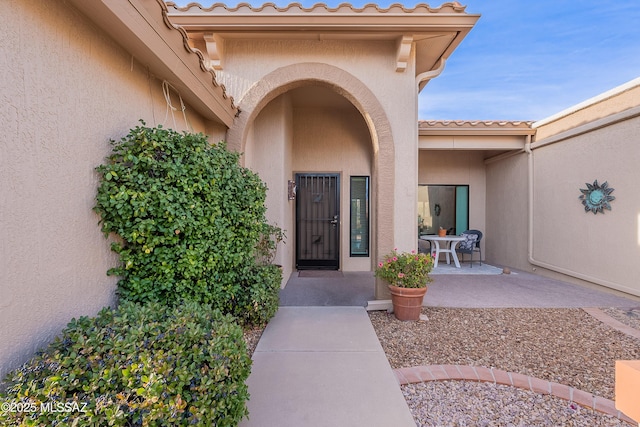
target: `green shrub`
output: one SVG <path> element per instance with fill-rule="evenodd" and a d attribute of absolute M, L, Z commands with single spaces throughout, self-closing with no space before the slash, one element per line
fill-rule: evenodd
<path fill-rule="evenodd" d="M 286 231 L 275 225 L 264 223 L 260 237 L 255 249 L 256 261 L 259 265 L 268 265 L 273 263 L 278 247 L 278 245 L 286 240 Z"/>
<path fill-rule="evenodd" d="M 0 395 L 4 410 L 7 404 L 20 405 L 24 412 L 0 410 L 0 425 L 87 426 L 137 426 L 141 425 L 168 426 L 194 425 L 235 426 L 248 413 L 244 402 L 249 398 L 245 381 L 249 374 L 251 361 L 247 355 L 241 329 L 232 319 L 205 305 L 190 302 L 173 308 L 154 303 L 143 306 L 124 302 L 118 310 L 103 309 L 96 318 L 75 318 L 47 350 L 7 377 L 7 390 Z M 53 411 L 57 402 L 69 410 Z"/>
<path fill-rule="evenodd" d="M 243 287 L 247 289 L 233 314 L 239 318 L 242 323 L 257 325 L 264 325 L 274 316 L 278 309 L 279 303 L 279 292 L 282 279 L 282 271 L 280 267 L 275 265 L 259 265 L 254 267 L 247 278 Z"/>
<path fill-rule="evenodd" d="M 138 126 L 118 143 L 113 140 L 114 150 L 107 163 L 97 168 L 101 178 L 95 210 L 101 215 L 103 232 L 107 235 L 114 233 L 122 239 L 111 247 L 120 257 L 121 265 L 108 273 L 119 276 L 118 293 L 121 299 L 138 302 L 157 301 L 170 305 L 185 299 L 208 303 L 228 313 L 234 312 L 249 290 L 241 286 L 254 268 L 256 246 L 265 227 L 265 209 L 266 186 L 255 173 L 239 165 L 239 154 L 229 151 L 223 142 L 211 146 L 202 134 L 178 133 L 172 130 Z"/>

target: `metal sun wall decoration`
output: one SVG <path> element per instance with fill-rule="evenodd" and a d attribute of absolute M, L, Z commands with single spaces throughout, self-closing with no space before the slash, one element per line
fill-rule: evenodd
<path fill-rule="evenodd" d="M 581 193 L 582 193 L 579 198 L 584 206 L 585 212 L 591 211 L 595 215 L 597 212 L 604 213 L 603 209 L 611 210 L 611 206 L 609 202 L 615 199 L 615 197 L 610 195 L 615 189 L 608 187 L 608 183 L 606 181 L 600 185 L 596 179 L 593 184 L 585 183 L 588 189 L 580 189 Z"/>

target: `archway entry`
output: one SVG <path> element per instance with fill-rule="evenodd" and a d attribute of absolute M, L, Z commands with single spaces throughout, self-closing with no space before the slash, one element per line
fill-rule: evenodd
<path fill-rule="evenodd" d="M 293 235 L 295 204 L 287 197 L 287 183 L 296 172 L 339 172 L 343 189 L 351 177 L 344 171 L 326 168 L 318 169 L 294 168 L 294 152 L 296 161 L 315 161 L 313 149 L 321 146 L 327 153 L 326 144 L 332 138 L 326 138 L 318 144 L 304 144 L 311 152 L 304 155 L 294 149 L 293 126 L 302 126 L 306 134 L 314 135 L 314 131 L 301 120 L 294 120 L 294 103 L 291 98 L 299 94 L 298 101 L 303 102 L 310 100 L 318 103 L 322 98 L 304 96 L 304 92 L 295 94 L 294 90 L 314 87 L 330 97 L 348 105 L 359 114 L 351 122 L 364 125 L 368 143 L 366 148 L 370 161 L 364 187 L 370 190 L 369 211 L 370 215 L 368 224 L 370 228 L 369 257 L 345 257 L 349 261 L 356 261 L 367 266 L 358 270 L 371 272 L 379 257 L 391 250 L 394 246 L 395 155 L 391 124 L 381 103 L 369 87 L 353 75 L 337 67 L 323 63 L 299 63 L 279 68 L 262 77 L 243 95 L 239 105 L 241 112 L 227 134 L 228 147 L 244 153 L 243 164 L 252 167 L 261 165 L 264 172 L 258 171 L 270 185 L 267 203 L 269 219 L 277 218 L 276 223 L 286 229 L 289 237 Z M 295 267 L 295 245 L 287 244 L 280 248 L 275 261 L 283 265 L 285 281 Z M 388 291 L 382 282 L 376 280 L 375 295 L 377 299 L 388 298 Z M 351 161 L 355 158 L 366 159 L 362 156 L 346 157 L 334 152 L 331 158 Z M 341 232 L 341 261 L 345 260 L 344 241 L 350 235 Z M 349 191 L 342 191 L 341 198 L 348 197 Z M 339 268 L 346 270 L 350 267 L 342 263 Z M 338 119 L 349 120 L 345 116 L 338 114 Z M 325 125 L 323 130 L 334 128 Z M 345 219 L 343 215 L 342 224 L 343 231 Z M 351 201 L 347 198 L 346 207 Z"/>
<path fill-rule="evenodd" d="M 296 269 L 333 269 L 347 271 L 370 271 L 372 263 L 371 236 L 372 217 L 368 193 L 358 201 L 360 210 L 354 213 L 351 199 L 353 177 L 365 177 L 370 183 L 373 169 L 373 145 L 369 129 L 361 113 L 352 103 L 329 86 L 315 82 L 309 82 L 281 94 L 268 103 L 255 118 L 245 146 L 245 165 L 257 172 L 267 184 L 267 214 L 269 221 L 287 229 L 287 246 L 291 251 L 291 258 L 281 260 Z M 297 189 L 294 201 L 288 199 L 283 182 L 294 181 Z M 353 230 L 357 226 L 360 249 L 366 245 L 366 250 L 354 251 L 352 247 Z M 360 214 L 353 218 L 351 214 Z"/>

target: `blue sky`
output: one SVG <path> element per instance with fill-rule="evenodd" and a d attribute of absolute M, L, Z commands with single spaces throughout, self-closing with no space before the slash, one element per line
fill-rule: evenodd
<path fill-rule="evenodd" d="M 640 0 L 468 0 L 459 2 L 467 7 L 467 12 L 482 14 L 480 20 L 449 59 L 442 74 L 427 85 L 420 94 L 419 115 L 420 120 L 540 120 L 640 76 Z M 329 6 L 337 6 L 342 1 L 326 1 Z M 383 8 L 395 2 L 375 2 Z M 308 7 L 316 2 L 304 0 L 302 5 Z M 285 6 L 287 1 L 275 1 L 278 6 Z M 402 2 L 406 7 L 413 7 L 415 3 Z M 443 2 L 427 2 L 432 6 L 438 6 Z M 179 0 L 177 4 L 186 5 L 189 1 Z M 205 6 L 210 6 L 211 1 L 200 1 Z M 353 1 L 355 7 L 367 3 Z M 255 7 L 263 2 L 251 2 Z M 227 2 L 231 7 L 238 3 Z"/>

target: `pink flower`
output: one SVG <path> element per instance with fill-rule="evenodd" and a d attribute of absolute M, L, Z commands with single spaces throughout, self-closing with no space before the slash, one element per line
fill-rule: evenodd
<path fill-rule="evenodd" d="M 383 267 L 384 264 L 381 262 L 378 264 L 378 267 L 381 267 L 379 268 Z"/>
<path fill-rule="evenodd" d="M 412 249 L 411 254 L 415 254 L 415 250 L 413 250 Z"/>
<path fill-rule="evenodd" d="M 399 259 L 397 257 L 393 257 L 393 261 L 397 261 Z"/>
<path fill-rule="evenodd" d="M 403 278 L 405 276 L 404 273 L 398 273 L 398 278 Z"/>

